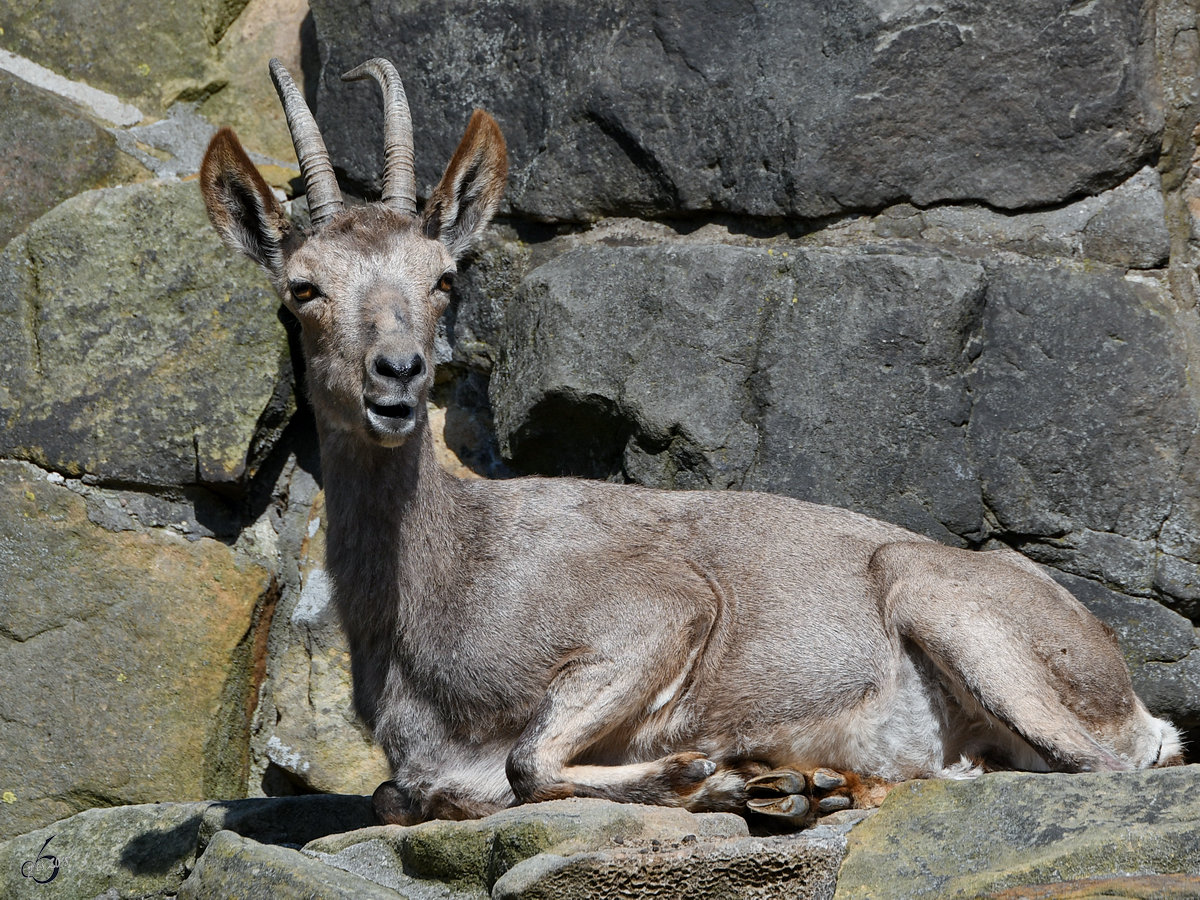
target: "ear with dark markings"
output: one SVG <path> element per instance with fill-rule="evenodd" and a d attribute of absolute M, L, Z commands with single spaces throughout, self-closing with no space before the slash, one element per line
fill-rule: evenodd
<path fill-rule="evenodd" d="M 498 207 L 507 175 L 507 157 L 504 139 L 496 122 L 488 113 L 477 109 L 473 114 L 462 140 L 439 183 L 432 193 L 422 216 L 424 234 L 442 242 L 456 260 L 460 258 L 476 235 L 487 225 Z"/>
<path fill-rule="evenodd" d="M 226 244 L 232 249 L 243 252 L 274 277 L 282 272 L 284 261 L 284 248 L 291 235 L 291 225 L 282 207 L 251 161 L 232 130 L 223 127 L 211 140 L 200 169 L 200 185 L 210 220 Z"/>

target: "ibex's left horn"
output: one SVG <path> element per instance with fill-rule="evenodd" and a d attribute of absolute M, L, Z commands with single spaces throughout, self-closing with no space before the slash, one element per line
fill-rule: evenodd
<path fill-rule="evenodd" d="M 415 177 L 412 123 L 405 92 L 400 78 L 393 65 L 387 59 L 373 58 L 343 75 L 342 80 L 349 81 L 373 77 L 378 83 L 384 95 L 384 126 L 385 160 L 384 181 L 381 200 L 387 205 L 411 215 L 416 214 Z"/>
<path fill-rule="evenodd" d="M 329 155 L 314 118 L 304 99 L 287 70 L 277 58 L 269 62 L 270 73 L 282 103 L 304 181 L 313 226 L 319 226 L 343 209 L 343 203 Z"/>

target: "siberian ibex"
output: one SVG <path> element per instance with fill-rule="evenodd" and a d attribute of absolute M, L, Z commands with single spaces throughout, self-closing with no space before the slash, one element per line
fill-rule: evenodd
<path fill-rule="evenodd" d="M 797 825 L 824 810 L 877 802 L 891 782 L 916 777 L 968 777 L 990 767 L 1067 771 L 1131 769 L 1179 762 L 1182 745 L 1174 726 L 1151 715 L 1136 695 L 1112 633 L 1062 588 L 1014 551 L 961 551 L 852 512 L 770 495 L 730 492 L 672 492 L 572 479 L 456 480 L 436 464 L 426 410 L 436 321 L 446 306 L 458 262 L 498 207 L 507 169 L 505 144 L 495 120 L 479 109 L 422 212 L 417 209 L 409 113 L 401 82 L 390 63 L 376 58 L 344 76 L 377 79 L 385 97 L 386 170 L 381 203 L 344 209 L 327 151 L 310 111 L 283 66 L 270 63 L 306 182 L 313 233 L 299 235 L 229 129 L 214 136 L 202 166 L 201 184 L 210 218 L 226 242 L 263 267 L 302 328 L 308 394 L 317 420 L 328 515 L 327 567 L 350 646 L 355 705 L 388 755 L 394 778 L 376 791 L 376 810 L 389 823 L 480 816 L 519 802 L 580 795 L 777 817 Z"/>

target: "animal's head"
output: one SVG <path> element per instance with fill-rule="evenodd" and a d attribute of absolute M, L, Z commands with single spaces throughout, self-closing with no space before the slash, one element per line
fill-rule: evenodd
<path fill-rule="evenodd" d="M 483 110 L 475 110 L 460 144 L 422 213 L 417 214 L 411 119 L 401 81 L 389 61 L 375 58 L 342 77 L 349 81 L 374 76 L 384 93 L 386 170 L 381 201 L 362 207 L 345 209 L 325 145 L 313 117 L 284 66 L 272 59 L 269 68 L 282 101 L 303 176 L 312 220 L 311 235 L 295 229 L 231 130 L 223 129 L 211 140 L 199 176 L 209 217 L 227 245 L 248 255 L 269 274 L 286 307 L 300 320 L 310 399 L 323 428 L 354 434 L 383 446 L 398 446 L 419 427 L 432 377 L 432 355 L 437 321 L 447 304 L 458 261 L 498 207 L 507 172 L 505 143 L 496 122 Z"/>

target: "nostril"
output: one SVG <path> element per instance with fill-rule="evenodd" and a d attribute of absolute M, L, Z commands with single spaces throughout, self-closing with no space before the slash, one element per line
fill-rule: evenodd
<path fill-rule="evenodd" d="M 424 359 L 419 353 L 406 358 L 391 358 L 381 355 L 376 358 L 374 365 L 376 373 L 384 377 L 404 381 L 408 381 L 421 375 L 424 370 Z"/>

